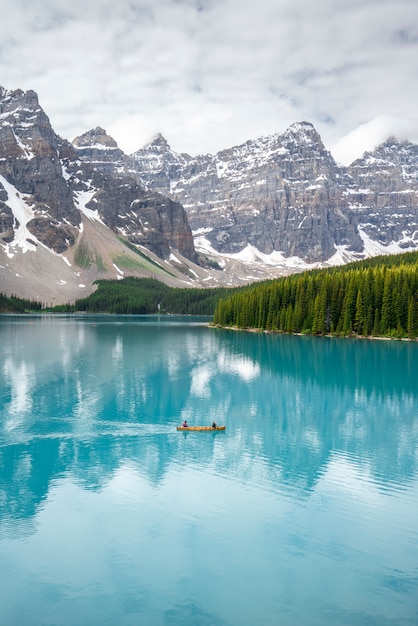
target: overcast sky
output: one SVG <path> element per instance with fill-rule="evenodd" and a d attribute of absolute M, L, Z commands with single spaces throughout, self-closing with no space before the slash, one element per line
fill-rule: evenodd
<path fill-rule="evenodd" d="M 418 143 L 418 0 L 0 0 L 0 84 L 7 89 L 34 89 L 56 132 L 68 140 L 92 128 L 102 125 L 128 154 L 148 143 L 156 133 L 161 132 L 174 150 L 194 155 L 221 150 L 254 138 L 285 130 L 292 123 L 305 120 L 314 124 L 324 143 L 340 163 L 348 163 L 392 135 Z"/>

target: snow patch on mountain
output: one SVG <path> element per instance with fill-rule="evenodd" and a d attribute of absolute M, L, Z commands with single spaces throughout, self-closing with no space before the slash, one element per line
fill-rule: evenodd
<path fill-rule="evenodd" d="M 84 215 L 90 220 L 99 222 L 104 224 L 103 220 L 100 217 L 98 210 L 94 210 L 86 207 L 88 206 L 85 206 L 94 200 L 94 196 L 98 190 L 91 188 L 83 191 L 78 191 L 74 192 L 74 202 L 76 206 L 80 211 Z M 81 227 L 82 230 L 82 224 Z"/>
<path fill-rule="evenodd" d="M 19 192 L 15 186 L 11 184 L 0 174 L 0 183 L 6 192 L 8 197 L 5 203 L 12 211 L 15 221 L 16 227 L 13 241 L 4 245 L 3 246 L 9 259 L 13 257 L 17 247 L 21 248 L 23 253 L 36 250 L 36 244 L 33 242 L 40 243 L 36 239 L 30 232 L 27 227 L 28 222 L 33 219 L 34 215 L 33 211 L 26 201 L 27 195 Z"/>
<path fill-rule="evenodd" d="M 218 263 L 222 268 L 226 265 L 224 259 L 236 260 L 248 266 L 268 266 L 279 270 L 284 268 L 301 271 L 320 267 L 320 264 L 316 263 L 309 264 L 299 257 L 285 257 L 281 252 L 275 251 L 269 254 L 263 253 L 251 244 L 249 244 L 238 253 L 219 253 L 203 235 L 199 235 L 194 238 L 196 250 L 204 254 L 216 257 Z"/>
<path fill-rule="evenodd" d="M 378 255 L 399 254 L 409 251 L 417 251 L 417 243 L 409 236 L 405 237 L 404 241 L 406 245 L 401 246 L 399 242 L 392 241 L 389 245 L 382 245 L 379 241 L 374 240 L 367 235 L 361 227 L 359 227 L 359 232 L 364 244 L 364 249 L 365 251 L 364 258 L 378 256 Z"/>

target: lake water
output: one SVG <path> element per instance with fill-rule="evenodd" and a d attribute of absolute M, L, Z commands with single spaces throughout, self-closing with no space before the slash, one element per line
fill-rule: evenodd
<path fill-rule="evenodd" d="M 402 626 L 418 625 L 418 344 L 411 343 L 251 334 L 212 329 L 194 318 L 0 316 L 0 624 L 6 626 Z M 182 433 L 174 428 L 185 418 L 192 424 L 225 423 L 226 432 Z"/>

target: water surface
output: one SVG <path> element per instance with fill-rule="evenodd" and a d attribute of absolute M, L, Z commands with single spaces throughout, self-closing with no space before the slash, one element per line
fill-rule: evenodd
<path fill-rule="evenodd" d="M 248 334 L 211 329 L 197 319 L 111 316 L 1 316 L 0 331 L 0 625 L 23 626 L 143 625 L 148 626 L 263 626 L 414 625 L 418 623 L 418 345 L 412 343 Z M 178 433 L 175 428 L 185 418 L 192 424 L 223 423 L 227 431 L 215 433 Z"/>

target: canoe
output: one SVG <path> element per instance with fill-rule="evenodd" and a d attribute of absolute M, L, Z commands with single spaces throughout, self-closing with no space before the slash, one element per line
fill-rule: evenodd
<path fill-rule="evenodd" d="M 177 430 L 180 431 L 216 431 L 221 430 L 219 431 L 224 431 L 226 427 L 224 426 L 218 426 L 215 428 L 211 426 L 189 426 L 185 427 L 181 426 L 177 426 Z"/>

